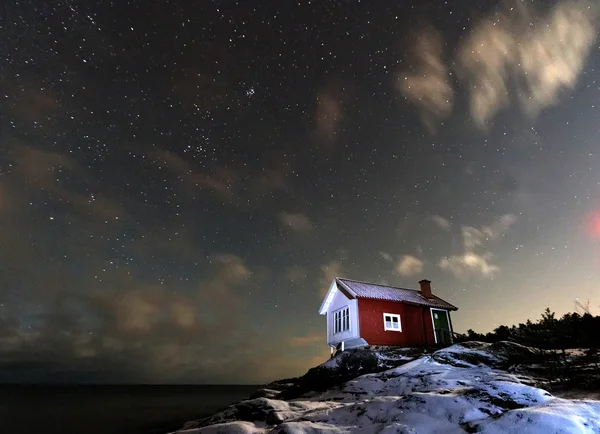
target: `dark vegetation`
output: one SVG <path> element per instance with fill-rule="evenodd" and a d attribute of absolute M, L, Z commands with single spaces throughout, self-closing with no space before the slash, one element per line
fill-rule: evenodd
<path fill-rule="evenodd" d="M 529 320 L 516 326 L 501 325 L 491 332 L 484 334 L 477 333 L 472 330 L 468 330 L 461 340 L 490 342 L 510 341 L 533 347 L 551 350 L 557 350 L 579 348 L 600 349 L 600 316 L 594 316 L 587 312 L 581 314 L 577 312 L 568 313 L 557 319 L 554 313 L 547 307 L 537 322 Z"/>
<path fill-rule="evenodd" d="M 534 322 L 528 320 L 524 323 L 511 326 L 502 325 L 487 334 L 481 334 L 469 329 L 466 334 L 458 336 L 457 342 L 477 341 L 490 343 L 505 342 L 512 342 L 539 349 L 540 359 L 540 374 L 547 378 L 556 390 L 563 389 L 600 390 L 600 316 L 594 316 L 589 311 L 589 305 L 578 304 L 583 313 L 576 312 L 568 313 L 559 318 L 548 307 L 542 314 L 540 319 Z M 578 352 L 570 351 L 575 349 L 582 349 Z"/>

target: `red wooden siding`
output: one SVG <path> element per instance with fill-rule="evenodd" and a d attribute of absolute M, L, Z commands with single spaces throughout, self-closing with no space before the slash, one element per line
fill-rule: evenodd
<path fill-rule="evenodd" d="M 431 322 L 430 309 L 426 307 L 403 304 L 395 302 L 365 299 L 358 299 L 360 336 L 366 340 L 369 345 L 388 345 L 411 346 L 425 345 L 434 343 L 433 327 Z M 402 332 L 384 330 L 384 322 L 383 313 L 400 314 L 401 320 Z"/>
<path fill-rule="evenodd" d="M 431 311 L 429 307 L 422 307 L 422 313 L 423 323 L 425 327 L 427 335 L 428 345 L 434 345 L 435 343 L 434 329 L 431 315 Z M 449 311 L 448 314 L 449 316 Z"/>

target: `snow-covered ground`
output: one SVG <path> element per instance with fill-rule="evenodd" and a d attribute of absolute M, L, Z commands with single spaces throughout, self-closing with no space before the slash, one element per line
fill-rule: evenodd
<path fill-rule="evenodd" d="M 536 387 L 537 381 L 514 368 L 514 360 L 524 360 L 533 354 L 532 350 L 515 344 L 492 345 L 480 343 L 467 343 L 452 346 L 386 371 L 363 375 L 325 391 L 307 393 L 296 399 L 285 401 L 263 397 L 240 402 L 205 420 L 189 423 L 177 433 L 199 434 L 260 433 L 302 434 L 315 433 L 361 433 L 370 434 L 463 433 L 467 432 L 537 434 L 600 433 L 600 401 L 556 398 L 544 389 Z M 333 367 L 334 362 L 329 361 L 327 365 Z"/>

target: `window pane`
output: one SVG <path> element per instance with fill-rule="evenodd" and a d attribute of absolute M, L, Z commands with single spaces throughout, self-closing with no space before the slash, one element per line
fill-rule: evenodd
<path fill-rule="evenodd" d="M 392 328 L 392 324 L 391 321 L 386 321 L 386 328 Z"/>
<path fill-rule="evenodd" d="M 398 317 L 392 317 L 392 321 L 397 324 L 398 322 Z"/>

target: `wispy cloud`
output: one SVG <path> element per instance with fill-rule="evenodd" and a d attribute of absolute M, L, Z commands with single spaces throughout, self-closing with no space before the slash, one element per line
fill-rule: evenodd
<path fill-rule="evenodd" d="M 501 271 L 499 266 L 491 262 L 493 254 L 488 250 L 490 244 L 506 235 L 513 224 L 517 221 L 517 217 L 513 214 L 506 214 L 496 218 L 489 225 L 484 225 L 479 228 L 468 226 L 461 227 L 461 234 L 462 238 L 463 252 L 461 253 L 442 258 L 438 264 L 440 268 L 451 273 L 457 278 L 464 279 L 474 276 L 486 278 L 491 278 Z M 481 253 L 476 250 L 482 251 Z"/>
<path fill-rule="evenodd" d="M 64 109 L 59 102 L 58 96 L 49 90 L 23 81 L 20 79 L 9 79 L 3 76 L 2 81 L 2 86 L 11 91 L 5 91 L 12 97 L 9 101 L 13 104 L 6 104 L 5 108 L 13 114 L 27 122 L 44 125 L 47 128 L 51 128 L 51 121 L 55 121 L 58 117 L 64 115 Z"/>
<path fill-rule="evenodd" d="M 68 175 L 72 178 L 76 177 L 84 180 L 89 178 L 89 172 L 70 155 L 41 149 L 25 145 L 18 145 L 13 154 L 13 160 L 16 166 L 15 171 L 6 177 L 14 184 L 25 185 L 31 190 L 44 191 L 60 201 L 69 205 L 80 215 L 103 221 L 123 219 L 129 217 L 125 207 L 116 200 L 100 194 L 85 195 L 69 189 L 62 183 L 60 178 Z"/>
<path fill-rule="evenodd" d="M 507 214 L 499 217 L 490 224 L 478 228 L 466 226 L 462 227 L 461 232 L 462 230 L 463 243 L 466 250 L 471 250 L 478 246 L 483 246 L 489 242 L 494 241 L 504 236 L 517 219 L 516 215 L 512 214 Z"/>
<path fill-rule="evenodd" d="M 393 257 L 389 254 L 385 252 L 379 252 L 379 255 L 385 260 L 389 262 L 393 262 Z"/>
<path fill-rule="evenodd" d="M 454 92 L 449 82 L 449 72 L 443 57 L 444 42 L 440 33 L 430 26 L 415 35 L 416 43 L 408 54 L 409 59 L 414 67 L 409 71 L 401 71 L 397 76 L 396 87 L 404 97 L 417 106 L 423 122 L 427 128 L 434 132 L 439 121 L 447 117 L 452 111 Z"/>
<path fill-rule="evenodd" d="M 171 174 L 175 180 L 179 182 L 183 190 L 189 197 L 196 199 L 199 192 L 211 192 L 220 199 L 239 206 L 252 204 L 258 201 L 267 200 L 277 191 L 282 192 L 288 192 L 291 188 L 288 178 L 293 169 L 293 158 L 284 152 L 264 157 L 265 165 L 258 170 L 252 170 L 247 167 L 241 167 L 219 166 L 209 171 L 196 166 L 193 161 L 173 152 L 163 149 L 157 149 L 150 153 L 148 160 L 160 169 Z"/>
<path fill-rule="evenodd" d="M 500 271 L 499 267 L 489 262 L 490 258 L 489 254 L 484 256 L 478 254 L 469 250 L 463 254 L 451 256 L 440 260 L 439 265 L 442 269 L 450 272 L 456 277 L 462 279 L 466 278 L 471 275 L 479 275 L 485 278 L 490 278 Z"/>
<path fill-rule="evenodd" d="M 320 344 L 326 341 L 326 336 L 322 333 L 317 333 L 304 336 L 295 336 L 290 339 L 290 346 L 295 347 L 300 347 L 309 345 Z"/>
<path fill-rule="evenodd" d="M 230 198 L 234 195 L 236 178 L 232 171 L 222 168 L 211 174 L 204 173 L 192 166 L 187 160 L 172 152 L 164 150 L 156 150 L 151 156 L 155 163 L 160 168 L 164 168 L 177 176 L 189 186 L 193 188 L 211 190 L 217 192 L 226 198 Z"/>
<path fill-rule="evenodd" d="M 229 365 L 246 356 L 247 348 L 237 352 L 238 343 L 254 339 L 252 333 L 238 333 L 243 324 L 248 324 L 248 313 L 245 298 L 255 272 L 239 257 L 232 254 L 211 255 L 212 266 L 207 268 L 207 277 L 198 282 L 198 291 L 177 291 L 177 285 L 149 283 L 123 270 L 113 272 L 105 285 L 92 279 L 85 280 L 87 290 L 84 294 L 75 292 L 67 294 L 53 290 L 53 286 L 63 287 L 64 282 L 48 283 L 43 293 L 36 294 L 36 299 L 50 309 L 50 314 L 41 311 L 34 319 L 43 325 L 34 332 L 24 333 L 10 321 L 10 317 L 0 319 L 0 345 L 2 349 L 2 365 L 12 360 L 22 360 L 25 355 L 41 360 L 45 364 L 44 369 L 51 369 L 55 360 L 59 369 L 77 372 L 86 359 L 96 367 L 89 372 L 106 370 L 118 361 L 127 360 L 127 364 L 121 369 L 130 368 L 136 372 L 130 379 L 141 381 L 150 378 L 160 381 L 175 381 L 188 376 L 202 378 L 204 370 L 221 376 L 222 381 L 229 381 L 227 375 L 212 363 Z M 231 342 L 232 347 L 214 348 L 213 357 L 199 357 L 207 350 L 203 347 L 216 339 Z M 88 331 L 93 323 L 93 334 Z M 245 283 L 243 292 L 238 288 Z"/>
<path fill-rule="evenodd" d="M 447 231 L 450 230 L 451 225 L 450 221 L 443 217 L 438 215 L 431 215 L 431 220 L 440 228 Z"/>
<path fill-rule="evenodd" d="M 321 296 L 325 296 L 334 278 L 341 276 L 342 268 L 341 264 L 338 260 L 334 260 L 326 264 L 321 265 L 320 269 L 321 273 L 321 278 L 319 283 L 321 290 L 320 292 Z"/>
<path fill-rule="evenodd" d="M 316 112 L 315 116 L 318 136 L 327 143 L 333 143 L 336 141 L 339 125 L 343 117 L 343 107 L 340 92 L 337 91 L 337 87 L 333 84 L 329 84 L 322 87 L 319 91 L 316 98 Z"/>
<path fill-rule="evenodd" d="M 0 216 L 8 214 L 8 213 L 11 208 L 11 202 L 7 189 L 4 184 L 0 181 Z"/>
<path fill-rule="evenodd" d="M 50 190 L 55 190 L 58 186 L 59 171 L 64 170 L 81 173 L 83 169 L 74 158 L 66 154 L 40 149 L 26 145 L 20 145 L 15 149 L 13 159 L 17 166 L 15 171 L 21 178 L 25 182 L 41 189 Z"/>
<path fill-rule="evenodd" d="M 477 22 L 469 33 L 462 37 L 451 62 L 446 62 L 443 55 L 445 40 L 437 30 L 429 26 L 413 37 L 414 42 L 407 56 L 411 68 L 399 72 L 396 77 L 395 87 L 403 96 L 417 107 L 424 124 L 432 133 L 440 122 L 451 115 L 455 93 L 450 77 L 455 77 L 459 85 L 456 90 L 467 89 L 471 116 L 476 126 L 485 129 L 498 113 L 516 100 L 526 115 L 534 118 L 541 111 L 559 103 L 563 92 L 574 89 L 597 38 L 597 24 L 599 4 L 592 0 L 565 0 L 556 2 L 547 8 L 536 3 L 510 0 Z"/>
<path fill-rule="evenodd" d="M 252 273 L 243 259 L 236 255 L 232 254 L 216 254 L 211 256 L 211 262 L 215 269 L 215 275 L 209 280 L 201 283 L 198 293 L 200 300 L 217 307 L 222 310 L 222 314 L 226 315 L 227 311 L 241 307 L 241 301 L 234 290 L 234 288 L 243 283 L 248 281 Z"/>
<path fill-rule="evenodd" d="M 422 273 L 423 268 L 424 264 L 420 259 L 414 256 L 410 255 L 404 255 L 400 260 L 396 266 L 396 270 L 401 276 L 410 277 Z"/>
<path fill-rule="evenodd" d="M 297 266 L 290 266 L 285 269 L 283 274 L 286 281 L 291 282 L 297 282 L 305 280 L 309 275 L 308 269 L 305 267 L 295 265 Z"/>
<path fill-rule="evenodd" d="M 302 214 L 298 213 L 286 213 L 284 212 L 279 214 L 280 220 L 284 227 L 291 230 L 304 233 L 309 232 L 314 228 L 314 226 L 308 217 Z"/>
<path fill-rule="evenodd" d="M 472 32 L 458 50 L 457 60 L 459 76 L 469 86 L 471 113 L 476 124 L 482 127 L 510 103 L 509 87 L 517 82 L 516 95 L 527 114 L 534 116 L 541 110 L 557 103 L 562 90 L 574 88 L 596 38 L 596 22 L 597 3 L 585 0 L 560 1 L 545 14 L 538 12 L 530 2 L 513 1 L 480 22 L 474 28 Z"/>

